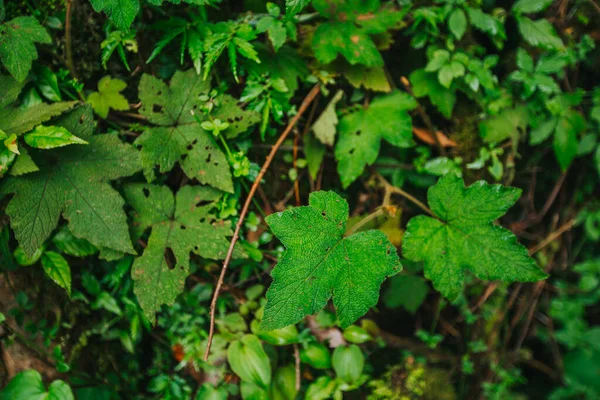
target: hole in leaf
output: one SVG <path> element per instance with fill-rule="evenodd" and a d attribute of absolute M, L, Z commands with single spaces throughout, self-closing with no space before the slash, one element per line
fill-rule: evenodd
<path fill-rule="evenodd" d="M 355 149 L 351 149 L 349 152 L 350 156 L 351 155 L 355 152 Z"/>
<path fill-rule="evenodd" d="M 173 251 L 170 247 L 166 247 L 164 251 L 164 260 L 170 270 L 173 270 L 176 264 L 176 259 Z"/>
<path fill-rule="evenodd" d="M 149 189 L 145 188 L 143 188 L 142 191 L 145 197 L 148 198 L 150 194 Z"/>
<path fill-rule="evenodd" d="M 359 131 L 356 131 L 355 135 L 356 133 L 356 136 L 360 136 L 361 134 L 361 130 L 357 130 Z"/>
<path fill-rule="evenodd" d="M 159 113 L 162 112 L 163 107 L 160 105 L 154 104 L 152 107 L 152 111 L 155 113 Z"/>
<path fill-rule="evenodd" d="M 201 200 L 196 203 L 196 207 L 200 207 L 205 206 L 210 204 L 212 202 L 205 200 Z"/>
<path fill-rule="evenodd" d="M 325 217 L 326 216 L 326 212 L 324 211 L 322 211 L 321 215 Z"/>
<path fill-rule="evenodd" d="M 180 225 L 180 229 L 182 230 L 186 230 L 187 229 L 185 225 Z"/>
<path fill-rule="evenodd" d="M 205 160 L 206 163 L 209 163 L 211 160 L 211 154 L 210 152 Z"/>

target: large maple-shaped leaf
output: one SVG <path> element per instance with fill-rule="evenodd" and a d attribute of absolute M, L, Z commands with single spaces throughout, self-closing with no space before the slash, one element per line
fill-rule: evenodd
<path fill-rule="evenodd" d="M 123 31 L 128 30 L 138 12 L 140 7 L 139 0 L 90 0 L 93 8 L 98 12 L 104 11 L 118 29 Z"/>
<path fill-rule="evenodd" d="M 45 29 L 39 23 L 35 17 L 31 16 L 24 16 L 15 18 L 0 25 L 0 59 L 6 68 L 20 83 L 26 79 L 33 62 L 38 56 L 35 43 L 41 43 L 48 44 L 53 41 Z"/>
<path fill-rule="evenodd" d="M 379 153 L 381 140 L 384 139 L 394 146 L 403 148 L 412 146 L 414 142 L 412 136 L 412 122 L 408 111 L 416 107 L 416 101 L 407 94 L 397 91 L 387 95 L 381 96 L 374 99 L 369 106 L 346 115 L 340 120 L 338 127 L 339 139 L 335 149 L 335 156 L 338 163 L 338 169 L 344 189 L 360 176 L 367 165 L 371 165 L 376 159 Z"/>
<path fill-rule="evenodd" d="M 543 279 L 546 275 L 529 255 L 527 249 L 517 242 L 517 238 L 512 232 L 493 223 L 497 219 L 503 215 L 514 204 L 521 194 L 520 189 L 498 185 L 490 185 L 483 181 L 479 181 L 466 188 L 462 179 L 450 173 L 440 178 L 437 184 L 429 189 L 428 202 L 436 218 L 425 216 L 416 216 L 409 221 L 403 241 L 403 255 L 413 261 L 424 261 L 424 276 L 432 281 L 435 289 L 450 299 L 456 298 L 462 290 L 465 270 L 471 270 L 479 279 L 528 282 Z"/>
<path fill-rule="evenodd" d="M 201 127 L 194 115 L 203 118 L 202 107 L 206 104 L 206 100 L 201 100 L 199 96 L 206 96 L 210 90 L 210 82 L 204 80 L 191 69 L 185 72 L 177 71 L 171 81 L 170 87 L 160 80 L 148 75 L 143 76 L 139 88 L 142 105 L 140 112 L 152 123 L 156 125 L 143 133 L 134 143 L 140 147 L 145 177 L 151 182 L 154 178 L 154 169 L 157 164 L 161 173 L 170 171 L 177 161 L 188 177 L 228 192 L 234 191 L 229 165 L 225 155 L 218 146 L 212 134 Z M 247 129 L 249 125 L 246 121 L 250 117 L 242 112 L 233 99 L 228 96 L 221 96 L 214 116 L 231 124 L 224 132 L 225 136 L 232 137 Z M 254 123 L 259 119 L 251 118 Z"/>
<path fill-rule="evenodd" d="M 266 295 L 267 299 L 261 327 L 265 330 L 278 329 L 297 322 L 307 315 L 313 314 L 322 309 L 332 296 L 342 327 L 348 327 L 378 302 L 380 287 L 385 278 L 400 271 L 401 267 L 396 250 L 383 232 L 376 230 L 365 231 L 344 237 L 348 215 L 348 203 L 334 192 L 313 192 L 309 198 L 309 206 L 298 207 L 269 216 L 265 219 L 272 231 L 286 247 L 284 255 L 272 272 L 273 282 Z"/>
<path fill-rule="evenodd" d="M 196 186 L 185 186 L 179 190 L 175 197 L 168 187 L 149 184 L 131 184 L 124 187 L 125 196 L 128 202 L 134 209 L 134 231 L 138 235 L 151 226 L 152 228 L 148 243 L 141 257 L 137 258 L 132 267 L 132 276 L 135 281 L 134 291 L 145 314 L 150 321 L 155 321 L 155 314 L 163 304 L 171 305 L 182 291 L 189 272 L 190 252 L 209 259 L 221 259 L 225 257 L 229 244 L 229 237 L 232 233 L 229 222 L 217 221 L 211 213 L 216 206 L 216 202 L 223 192 L 208 187 Z M 239 250 L 233 255 L 238 257 L 243 255 Z"/>
<path fill-rule="evenodd" d="M 57 120 L 54 125 L 61 126 L 90 144 L 79 146 L 70 146 L 49 151 L 33 149 L 29 152 L 39 171 L 9 179 L 3 183 L 1 190 L 3 194 L 14 193 L 14 197 L 9 202 L 6 211 L 11 220 L 11 226 L 19 243 L 27 255 L 31 256 L 46 240 L 58 224 L 61 215 L 68 221 L 70 230 L 76 237 L 85 239 L 96 246 L 129 253 L 135 253 L 131 244 L 126 217 L 123 209 L 124 201 L 116 190 L 112 188 L 108 181 L 131 175 L 140 170 L 139 153 L 131 146 L 123 143 L 114 135 L 93 135 L 93 118 L 90 107 L 82 107 Z"/>
<path fill-rule="evenodd" d="M 388 29 L 399 28 L 405 13 L 391 7 L 380 8 L 381 4 L 379 0 L 364 1 L 360 0 L 314 0 L 313 5 L 319 14 L 329 19 L 329 22 L 321 23 L 314 33 L 312 45 L 316 58 L 322 63 L 326 64 L 335 60 L 340 53 L 350 64 L 361 64 L 367 66 L 383 66 L 383 59 L 371 35 L 385 33 Z"/>

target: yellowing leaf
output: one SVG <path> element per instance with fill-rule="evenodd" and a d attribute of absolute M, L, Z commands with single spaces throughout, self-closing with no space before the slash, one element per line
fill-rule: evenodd
<path fill-rule="evenodd" d="M 72 144 L 89 144 L 86 141 L 74 135 L 63 127 L 57 126 L 47 126 L 39 125 L 31 132 L 25 135 L 24 136 L 24 140 L 29 146 L 40 149 L 51 149 L 59 147 L 63 147 Z"/>
<path fill-rule="evenodd" d="M 319 117 L 312 126 L 312 129 L 316 137 L 324 144 L 332 146 L 334 143 L 336 128 L 338 120 L 335 108 L 336 104 L 340 101 L 344 93 L 342 90 L 338 90 Z"/>
<path fill-rule="evenodd" d="M 129 104 L 127 100 L 120 92 L 124 90 L 127 86 L 125 82 L 119 79 L 114 79 L 109 76 L 105 76 L 98 82 L 98 92 L 91 93 L 88 97 L 87 102 L 91 104 L 96 114 L 105 119 L 107 118 L 110 109 L 121 111 L 125 111 L 129 109 Z"/>

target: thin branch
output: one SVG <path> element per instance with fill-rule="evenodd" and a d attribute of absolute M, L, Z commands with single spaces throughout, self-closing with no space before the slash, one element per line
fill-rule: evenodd
<path fill-rule="evenodd" d="M 320 91 L 320 84 L 316 84 L 307 95 L 300 106 L 296 115 L 294 116 L 277 141 L 273 146 L 251 188 L 247 198 L 243 206 L 225 259 L 222 268 L 212 299 L 210 309 L 210 324 L 209 333 L 206 350 L 204 356 L 204 361 L 208 360 L 214 335 L 216 307 L 217 300 L 230 262 L 233 254 L 234 247 L 238 239 L 245 217 L 249 210 L 250 205 L 260 183 L 279 148 L 312 102 Z"/>
<path fill-rule="evenodd" d="M 297 392 L 299 392 L 301 387 L 301 369 L 299 348 L 297 344 L 294 344 L 293 347 L 294 351 L 295 365 L 295 388 Z"/>
<path fill-rule="evenodd" d="M 552 242 L 574 226 L 576 220 L 571 219 L 560 227 L 555 231 L 550 234 L 550 235 L 537 245 L 530 249 L 529 250 L 529 255 L 532 255 L 536 253 Z"/>
<path fill-rule="evenodd" d="M 437 219 L 432 210 L 423 203 L 410 194 L 399 188 L 392 185 L 380 174 L 376 173 L 378 178 L 384 186 L 385 191 L 398 194 L 404 197 L 416 205 L 428 214 L 433 217 Z"/>
<path fill-rule="evenodd" d="M 66 0 L 65 30 L 65 42 L 66 64 L 68 69 L 73 77 L 77 79 L 78 75 L 74 65 L 73 59 L 72 44 L 72 38 L 71 31 L 72 26 L 71 22 L 72 16 L 73 4 L 74 0 Z"/>
<path fill-rule="evenodd" d="M 351 235 L 358 230 L 368 223 L 380 216 L 385 214 L 387 212 L 386 211 L 384 207 L 380 207 L 375 211 L 365 217 L 355 224 L 346 232 L 345 236 L 349 236 Z"/>

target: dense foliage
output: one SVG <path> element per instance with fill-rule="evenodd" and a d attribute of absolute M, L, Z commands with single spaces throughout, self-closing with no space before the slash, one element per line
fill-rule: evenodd
<path fill-rule="evenodd" d="M 433 0 L 429 1 L 343 0 L 0 0 L 0 345 L 0 400 L 29 399 L 345 399 L 595 399 L 600 397 L 600 329 L 597 325 L 600 295 L 600 78 L 600 7 L 595 0 Z"/>

